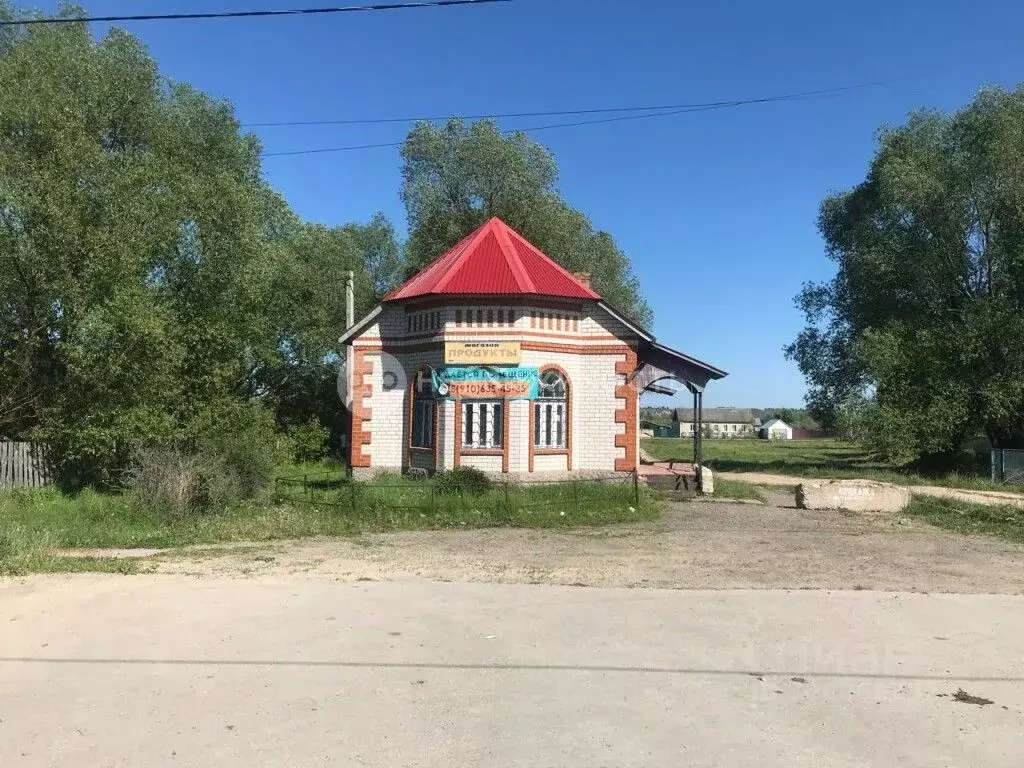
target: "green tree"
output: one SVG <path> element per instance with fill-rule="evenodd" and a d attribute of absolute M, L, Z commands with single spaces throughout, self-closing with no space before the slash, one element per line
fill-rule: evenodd
<path fill-rule="evenodd" d="M 809 407 L 825 426 L 834 427 L 843 411 L 856 411 L 875 445 L 891 457 L 905 460 L 956 451 L 965 438 L 984 432 L 996 446 L 1024 445 L 1024 239 L 1024 89 L 982 91 L 971 105 L 950 117 L 929 110 L 916 113 L 901 127 L 884 129 L 866 180 L 851 191 L 825 199 L 818 223 L 838 273 L 831 283 L 808 285 L 797 299 L 809 324 L 787 351 L 810 381 Z"/>
<path fill-rule="evenodd" d="M 277 335 L 274 349 L 258 370 L 251 395 L 262 397 L 275 412 L 280 426 L 289 432 L 314 424 L 329 429 L 336 447 L 342 432 L 342 404 L 336 390 L 337 363 L 340 352 L 338 338 L 345 325 L 345 284 L 349 270 L 354 274 L 355 318 L 365 315 L 396 283 L 400 266 L 399 249 L 392 225 L 379 213 L 367 225 L 351 224 L 333 228 L 300 222 L 293 214 L 280 230 L 276 246 L 278 253 L 266 313 Z"/>
<path fill-rule="evenodd" d="M 304 429 L 306 446 L 317 425 L 333 426 L 339 409 L 331 366 L 344 320 L 345 272 L 355 272 L 356 313 L 367 311 L 396 280 L 401 256 L 391 225 L 379 214 L 368 224 L 332 228 L 304 224 L 263 181 L 258 140 L 240 131 L 231 106 L 164 77 L 139 41 L 117 29 L 94 41 L 84 24 L 0 28 L 0 435 L 48 441 L 72 483 L 115 479 L 138 444 L 212 444 L 224 429 L 265 436 L 266 409 L 286 431 Z M 0 0 L 0 16 L 15 16 L 11 6 Z M 68 4 L 60 12 L 78 16 L 83 10 Z"/>
<path fill-rule="evenodd" d="M 81 480 L 103 479 L 124 463 L 134 441 L 170 439 L 213 402 L 245 396 L 252 365 L 272 353 L 275 337 L 262 312 L 268 300 L 270 259 L 263 232 L 271 198 L 261 180 L 258 142 L 240 132 L 229 105 L 161 77 L 155 63 L 136 39 L 117 29 L 95 42 L 84 25 L 7 27 L 0 48 L 0 328 L 0 389 L 14 406 L 6 408 L 4 432 L 17 437 L 33 435 L 50 442 L 67 473 Z"/>
<path fill-rule="evenodd" d="M 556 191 L 557 167 L 552 154 L 520 132 L 504 136 L 494 121 L 484 120 L 469 125 L 453 119 L 443 126 L 421 123 L 414 126 L 402 148 L 403 176 L 402 198 L 408 213 L 410 235 L 407 247 L 406 276 L 416 272 L 494 215 L 501 218 L 568 270 L 590 273 L 593 286 L 608 302 L 644 326 L 650 327 L 654 315 L 642 295 L 628 258 L 608 233 L 595 230 L 585 215 L 570 206 Z"/>

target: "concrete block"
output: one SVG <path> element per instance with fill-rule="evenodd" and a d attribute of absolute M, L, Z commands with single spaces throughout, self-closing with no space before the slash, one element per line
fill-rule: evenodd
<path fill-rule="evenodd" d="M 899 512 L 909 505 L 912 497 L 908 489 L 890 484 L 866 480 L 824 480 L 804 482 L 797 486 L 796 503 L 799 508 L 811 510 L 830 510 Z"/>
<path fill-rule="evenodd" d="M 701 489 L 703 494 L 710 495 L 714 493 L 713 471 L 708 467 L 701 465 L 700 470 Z"/>

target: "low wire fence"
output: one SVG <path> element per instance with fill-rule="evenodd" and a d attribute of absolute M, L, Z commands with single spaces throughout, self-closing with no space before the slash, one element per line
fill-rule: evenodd
<path fill-rule="evenodd" d="M 639 482 L 636 474 L 589 479 L 519 483 L 498 480 L 475 492 L 468 490 L 452 492 L 438 487 L 432 479 L 416 479 L 394 476 L 363 482 L 355 481 L 339 473 L 282 476 L 275 479 L 275 496 L 280 501 L 319 507 L 362 520 L 384 524 L 422 520 L 424 525 L 499 525 L 530 521 L 535 524 L 543 517 L 558 525 L 559 519 L 600 522 L 642 518 L 652 506 L 650 493 Z"/>

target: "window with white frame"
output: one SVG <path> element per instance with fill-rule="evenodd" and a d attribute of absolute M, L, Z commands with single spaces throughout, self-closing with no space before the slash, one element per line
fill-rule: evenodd
<path fill-rule="evenodd" d="M 434 434 L 436 401 L 433 380 L 429 370 L 422 369 L 416 373 L 413 389 L 413 410 L 411 444 L 413 448 L 433 449 L 434 445 Z"/>
<path fill-rule="evenodd" d="M 534 403 L 534 447 L 540 449 L 563 449 L 567 447 L 568 417 L 567 385 L 563 376 L 556 370 L 548 370 L 541 373 L 538 398 Z"/>
<path fill-rule="evenodd" d="M 462 402 L 463 431 L 462 440 L 463 448 L 473 450 L 499 449 L 503 447 L 503 417 L 504 401 L 467 400 Z"/>

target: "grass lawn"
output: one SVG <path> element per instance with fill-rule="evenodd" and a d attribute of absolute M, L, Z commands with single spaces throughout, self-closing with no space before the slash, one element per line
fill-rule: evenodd
<path fill-rule="evenodd" d="M 159 548 L 234 541 L 258 541 L 403 530 L 481 527 L 568 527 L 642 521 L 657 518 L 658 510 L 652 495 L 641 486 L 638 504 L 632 482 L 597 483 L 587 482 L 518 486 L 495 486 L 480 495 L 441 494 L 430 481 L 390 477 L 376 483 L 343 483 L 321 472 L 321 480 L 307 487 L 282 483 L 264 502 L 240 505 L 218 512 L 171 521 L 151 510 L 134 505 L 127 496 L 86 491 L 70 497 L 52 489 L 0 492 L 0 573 L 77 570 L 131 571 L 132 563 L 119 560 L 61 558 L 53 552 L 63 548 Z"/>
<path fill-rule="evenodd" d="M 871 457 L 857 442 L 833 439 L 774 441 L 746 439 L 705 439 L 703 443 L 704 462 L 714 470 L 729 472 L 759 472 L 813 478 L 865 478 L 907 485 L 933 485 L 984 490 L 1020 490 L 1015 486 L 993 483 L 982 474 L 956 474 L 928 475 L 914 473 Z M 692 441 L 688 438 L 649 438 L 642 441 L 642 447 L 659 460 L 692 461 Z"/>
<path fill-rule="evenodd" d="M 973 504 L 949 499 L 915 496 L 905 511 L 907 515 L 919 517 L 936 526 L 961 533 L 970 534 L 988 534 L 1019 543 L 1024 543 L 1024 509 L 1006 506 L 994 506 Z"/>

